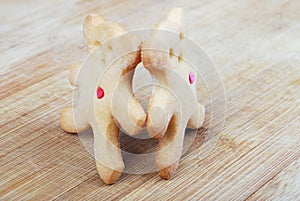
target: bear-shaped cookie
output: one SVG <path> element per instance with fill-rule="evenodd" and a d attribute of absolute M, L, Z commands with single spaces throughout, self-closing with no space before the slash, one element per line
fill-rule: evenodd
<path fill-rule="evenodd" d="M 80 97 L 76 106 L 64 108 L 61 113 L 60 123 L 63 130 L 72 133 L 78 133 L 86 130 L 92 128 L 94 135 L 94 151 L 98 173 L 104 182 L 108 184 L 114 183 L 120 176 L 124 168 L 124 164 L 122 159 L 119 141 L 119 127 L 122 127 L 128 134 L 133 135 L 138 134 L 144 125 L 146 118 L 146 114 L 141 106 L 134 97 L 132 89 L 132 80 L 135 68 L 141 61 L 141 52 L 140 48 L 141 42 L 140 38 L 131 33 L 126 33 L 125 29 L 117 23 L 109 21 L 99 15 L 88 15 L 84 22 L 84 35 L 87 45 L 89 56 L 83 65 L 76 65 L 72 66 L 69 80 L 71 84 L 78 88 Z"/>
<path fill-rule="evenodd" d="M 183 18 L 183 12 L 181 8 L 172 8 L 169 12 L 166 20 L 159 23 L 151 30 L 150 39 L 142 43 L 142 61 L 145 68 L 152 74 L 156 81 L 156 83 L 149 101 L 146 125 L 149 135 L 158 139 L 159 145 L 156 157 L 156 163 L 159 174 L 162 178 L 169 179 L 177 169 L 182 152 L 184 136 L 186 127 L 191 128 L 198 128 L 203 124 L 205 112 L 205 107 L 197 101 L 196 90 L 196 72 L 188 63 L 184 58 L 186 52 L 185 41 L 186 33 Z"/>

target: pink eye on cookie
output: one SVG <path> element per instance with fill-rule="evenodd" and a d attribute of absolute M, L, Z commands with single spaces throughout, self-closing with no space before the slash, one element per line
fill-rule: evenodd
<path fill-rule="evenodd" d="M 190 84 L 193 84 L 195 80 L 195 76 L 192 72 L 190 73 L 189 74 L 189 80 Z"/>
<path fill-rule="evenodd" d="M 99 99 L 103 98 L 105 94 L 103 89 L 99 86 L 97 89 L 97 98 Z"/>

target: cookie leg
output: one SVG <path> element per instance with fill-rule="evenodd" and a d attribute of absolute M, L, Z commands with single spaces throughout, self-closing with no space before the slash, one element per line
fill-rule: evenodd
<path fill-rule="evenodd" d="M 75 123 L 75 119 L 74 119 L 76 108 L 73 111 L 72 107 L 66 107 L 65 109 L 64 107 L 60 114 L 60 127 L 65 131 L 71 133 L 77 133 L 82 132 L 86 130 L 90 127 L 88 123 L 84 120 L 76 120 L 76 125 Z"/>
<path fill-rule="evenodd" d="M 146 114 L 141 106 L 134 97 L 130 97 L 132 98 L 125 98 L 121 100 L 119 98 L 118 105 L 113 108 L 113 115 L 116 119 L 122 128 L 130 135 L 135 135 L 139 133 L 143 127 L 145 123 L 146 118 Z"/>
<path fill-rule="evenodd" d="M 126 129 L 130 131 L 132 135 L 138 134 L 140 132 L 144 125 L 146 120 L 146 114 L 144 110 L 140 104 L 135 98 L 134 96 L 130 98 L 128 105 L 128 114 L 129 118 L 132 123 L 133 124 L 129 124 L 129 127 Z"/>
<path fill-rule="evenodd" d="M 159 140 L 159 146 L 156 158 L 156 163 L 158 170 L 160 176 L 165 179 L 170 179 L 175 172 L 178 166 L 181 155 L 182 149 L 183 148 L 184 130 L 185 130 L 181 123 L 173 117 L 170 122 L 170 124 L 166 133 L 164 137 L 160 139 Z"/>
<path fill-rule="evenodd" d="M 113 115 L 118 122 L 121 126 L 128 134 L 133 135 L 137 134 L 140 132 L 144 125 L 146 120 L 146 114 L 144 110 L 140 104 L 133 95 L 131 83 L 133 74 L 133 72 L 127 77 L 123 78 L 119 84 L 118 87 L 114 93 L 113 103 L 112 105 Z"/>
<path fill-rule="evenodd" d="M 193 114 L 193 115 L 188 122 L 187 127 L 192 129 L 196 129 L 201 127 L 202 126 L 204 122 L 205 112 L 205 106 L 199 103 L 198 104 L 198 111 Z"/>
<path fill-rule="evenodd" d="M 97 170 L 102 180 L 107 184 L 111 184 L 115 182 L 121 175 L 123 171 L 124 167 L 123 159 L 122 159 L 119 141 L 119 129 L 114 120 L 112 116 L 105 118 L 100 120 L 92 126 L 94 134 L 94 145 L 96 164 Z"/>
<path fill-rule="evenodd" d="M 146 125 L 148 133 L 150 137 L 158 138 L 162 138 L 166 132 L 170 121 L 173 114 L 171 109 L 169 105 L 168 104 L 168 100 L 159 98 L 166 96 L 165 92 L 158 92 L 161 90 L 157 89 L 149 101 L 149 106 L 148 108 Z"/>

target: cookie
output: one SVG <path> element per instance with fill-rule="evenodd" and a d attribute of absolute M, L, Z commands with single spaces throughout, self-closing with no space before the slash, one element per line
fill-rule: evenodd
<path fill-rule="evenodd" d="M 181 8 L 173 8 L 168 12 L 167 19 L 157 24 L 151 32 L 149 40 L 143 42 L 142 47 L 142 61 L 144 66 L 156 80 L 156 84 L 151 95 L 148 106 L 146 126 L 150 136 L 158 139 L 159 143 L 156 159 L 156 163 L 159 174 L 162 178 L 168 179 L 172 177 L 178 166 L 182 151 L 185 131 L 186 127 L 191 128 L 198 128 L 203 124 L 205 112 L 205 107 L 197 101 L 196 86 L 197 78 L 195 70 L 184 59 L 184 55 L 187 48 L 185 45 L 186 30 L 183 17 L 183 12 Z"/>
<path fill-rule="evenodd" d="M 124 165 L 121 153 L 119 141 L 119 127 L 121 127 L 130 135 L 134 135 L 140 132 L 146 120 L 146 115 L 143 109 L 133 95 L 132 86 L 132 80 L 135 68 L 141 61 L 140 38 L 132 33 L 126 33 L 126 31 L 120 24 L 110 21 L 99 15 L 88 15 L 84 22 L 84 34 L 89 54 L 88 58 L 83 65 L 72 65 L 69 79 L 71 84 L 78 88 L 80 97 L 77 106 L 64 108 L 61 113 L 60 120 L 61 128 L 67 132 L 72 133 L 76 133 L 83 132 L 92 127 L 94 135 L 94 149 L 97 169 L 100 176 L 105 183 L 110 184 L 115 182 L 120 176 L 124 169 Z"/>

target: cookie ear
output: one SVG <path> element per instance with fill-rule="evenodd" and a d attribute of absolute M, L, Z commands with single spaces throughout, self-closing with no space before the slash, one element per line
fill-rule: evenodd
<path fill-rule="evenodd" d="M 184 68 L 185 64 L 181 62 L 180 66 L 179 63 L 183 58 L 183 52 L 185 52 L 185 46 L 184 35 L 186 35 L 186 30 L 184 20 L 184 16 L 182 8 L 174 8 L 169 11 L 167 16 L 165 20 L 158 23 L 154 27 L 151 31 L 150 39 L 144 42 L 142 46 L 142 60 L 145 67 L 146 68 L 151 71 L 162 70 L 166 68 L 169 68 L 181 66 Z"/>
<path fill-rule="evenodd" d="M 169 11 L 167 15 L 167 20 L 173 22 L 177 23 L 178 24 L 182 24 L 184 22 L 183 19 L 183 9 L 181 8 L 173 8 L 170 10 Z"/>
<path fill-rule="evenodd" d="M 186 31 L 184 19 L 184 13 L 182 8 L 173 8 L 168 12 L 166 20 L 156 24 L 154 28 L 166 30 L 178 33 L 185 33 Z"/>
<path fill-rule="evenodd" d="M 105 41 L 108 40 L 117 35 L 125 32 L 124 28 L 120 25 L 118 23 L 109 21 L 104 18 L 103 16 L 99 15 L 92 14 L 92 15 L 87 16 L 84 21 L 84 27 L 83 25 L 84 31 L 84 36 L 87 43 L 88 50 L 89 54 L 91 52 L 99 46 Z"/>

